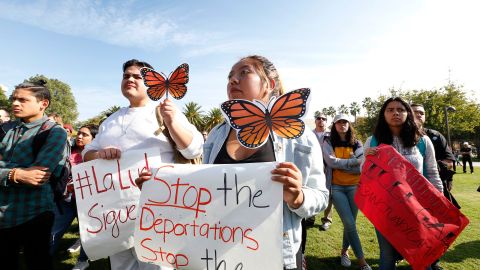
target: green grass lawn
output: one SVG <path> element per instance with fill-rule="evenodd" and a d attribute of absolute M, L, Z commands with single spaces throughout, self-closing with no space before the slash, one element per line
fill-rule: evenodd
<path fill-rule="evenodd" d="M 480 184 L 480 178 L 478 175 L 480 168 L 476 167 L 476 174 L 466 174 L 460 173 L 454 176 L 454 184 L 453 193 L 456 198 L 462 207 L 461 211 L 469 218 L 470 223 L 450 248 L 441 260 L 441 265 L 447 270 L 480 270 L 480 217 L 479 213 L 480 207 L 480 192 L 475 191 Z M 319 231 L 319 218 L 317 218 L 317 222 L 314 227 L 308 229 L 308 236 L 306 253 L 308 270 L 325 270 L 346 269 L 339 264 L 339 256 L 341 247 L 343 226 L 338 216 L 335 211 L 334 222 L 330 230 L 326 231 Z M 367 261 L 374 269 L 378 269 L 379 250 L 373 227 L 369 221 L 360 213 L 357 222 L 359 234 L 362 242 L 363 248 Z M 59 251 L 55 257 L 56 269 L 71 269 L 75 263 L 79 253 L 70 254 L 65 250 L 79 237 L 78 233 L 78 225 L 74 224 L 63 238 L 59 246 Z M 107 259 L 103 259 L 97 261 L 91 262 L 89 269 L 109 269 L 109 264 Z M 403 262 L 397 269 L 410 269 L 407 263 Z M 352 260 L 352 269 L 359 269 L 356 265 L 356 260 Z M 354 257 L 352 251 L 350 251 L 351 257 Z"/>
<path fill-rule="evenodd" d="M 480 206 L 480 192 L 475 191 L 480 184 L 480 178 L 476 167 L 477 174 L 467 174 L 459 173 L 454 176 L 454 186 L 452 192 L 462 208 L 461 211 L 469 218 L 470 223 L 456 240 L 441 260 L 441 265 L 447 270 L 480 270 L 480 218 L 479 214 Z M 319 231 L 319 218 L 317 218 L 315 226 L 308 229 L 308 235 L 306 253 L 308 270 L 332 269 L 347 269 L 340 265 L 340 253 L 342 240 L 343 226 L 335 210 L 334 222 L 328 231 Z M 379 252 L 378 245 L 374 229 L 370 222 L 359 212 L 357 223 L 357 227 L 367 262 L 371 265 L 373 269 L 378 269 L 379 257 Z M 402 263 L 397 269 L 410 269 L 407 263 Z M 358 268 L 355 260 L 352 259 L 352 267 Z M 349 255 L 354 258 L 353 251 L 350 250 Z"/>

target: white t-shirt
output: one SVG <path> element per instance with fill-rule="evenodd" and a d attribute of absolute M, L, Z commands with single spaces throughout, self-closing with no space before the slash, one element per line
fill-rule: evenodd
<path fill-rule="evenodd" d="M 314 130 L 312 131 L 314 132 L 316 136 L 318 141 L 321 142 L 321 138 L 322 139 L 325 132 L 318 132 Z"/>
<path fill-rule="evenodd" d="M 131 150 L 150 148 L 158 148 L 162 163 L 173 163 L 174 159 L 173 150 L 167 138 L 162 134 L 157 136 L 153 134 L 159 127 L 155 114 L 155 109 L 156 105 L 150 102 L 145 106 L 132 108 L 128 107 L 123 107 L 109 117 L 100 125 L 98 134 L 90 144 L 86 145 L 84 150 L 82 151 L 82 155 L 91 150 L 99 150 L 109 147 L 113 147 L 117 148 L 123 152 Z M 193 135 L 193 140 L 187 148 L 179 150 L 185 158 L 191 159 L 197 157 L 202 154 L 203 138 L 201 134 L 186 118 L 183 114 L 177 111 L 176 119 L 181 122 L 182 126 L 191 131 Z"/>
<path fill-rule="evenodd" d="M 325 131 L 319 132 L 315 130 L 317 129 L 314 129 L 312 130 L 315 135 L 316 135 L 317 139 L 320 144 L 320 146 L 323 142 L 323 137 L 329 132 Z"/>

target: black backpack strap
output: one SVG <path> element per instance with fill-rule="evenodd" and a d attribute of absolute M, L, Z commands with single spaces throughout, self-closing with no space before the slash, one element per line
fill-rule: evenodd
<path fill-rule="evenodd" d="M 52 128 L 58 124 L 52 121 L 46 120 L 41 126 L 33 139 L 32 147 L 33 153 L 36 159 L 41 149 L 45 144 L 48 137 Z M 50 185 L 52 186 L 52 190 L 54 195 L 54 201 L 58 209 L 60 214 L 63 215 L 63 209 L 61 204 L 60 204 L 63 194 L 58 194 L 55 192 L 57 188 L 56 187 L 57 183 L 51 181 L 54 177 L 53 172 L 50 178 Z M 70 154 L 68 150 L 65 162 L 68 162 Z M 69 166 L 69 164 L 64 165 Z M 67 169 L 70 170 L 70 167 Z"/>
<path fill-rule="evenodd" d="M 35 160 L 41 149 L 44 144 L 45 144 L 48 137 L 51 129 L 58 124 L 48 120 L 43 123 L 37 132 L 33 139 L 32 149 L 35 157 Z"/>

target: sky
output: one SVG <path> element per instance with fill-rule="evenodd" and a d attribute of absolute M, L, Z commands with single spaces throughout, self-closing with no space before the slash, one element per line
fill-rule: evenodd
<path fill-rule="evenodd" d="M 76 100 L 80 120 L 85 120 L 115 105 L 127 106 L 128 102 L 121 94 L 122 63 L 133 58 L 147 61 L 158 71 L 168 74 L 184 61 L 190 65 L 190 79 L 186 96 L 175 104 L 182 109 L 186 102 L 193 101 L 201 105 L 204 113 L 217 106 L 227 99 L 226 90 L 227 76 L 232 66 L 242 57 L 253 54 L 263 55 L 274 63 L 287 90 L 309 87 L 312 91 L 308 116 L 313 118 L 313 112 L 329 106 L 349 105 L 353 102 L 361 103 L 365 97 L 377 97 L 392 88 L 405 90 L 422 89 L 437 89 L 451 82 L 460 84 L 478 100 L 480 96 L 480 78 L 478 74 L 480 40 L 478 34 L 480 1 L 413 0 L 395 1 L 314 0 L 310 1 L 259 0 L 229 1 L 216 0 L 210 1 L 155 1 L 151 0 L 105 1 L 68 0 L 62 1 L 30 1 L 0 0 L 0 84 L 10 94 L 15 85 L 36 74 L 58 79 L 70 85 Z"/>

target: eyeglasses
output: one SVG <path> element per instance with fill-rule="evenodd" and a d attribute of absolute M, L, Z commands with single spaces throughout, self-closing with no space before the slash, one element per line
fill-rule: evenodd
<path fill-rule="evenodd" d="M 316 120 L 320 120 L 325 121 L 328 119 L 324 117 L 316 117 Z"/>
<path fill-rule="evenodd" d="M 132 77 L 137 80 L 143 79 L 141 78 L 143 77 L 139 74 L 123 74 L 123 79 L 126 80 L 130 79 L 130 77 Z"/>
<path fill-rule="evenodd" d="M 415 114 L 424 115 L 425 115 L 425 112 L 420 110 L 415 110 L 413 111 Z"/>

